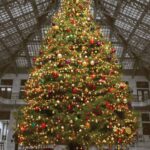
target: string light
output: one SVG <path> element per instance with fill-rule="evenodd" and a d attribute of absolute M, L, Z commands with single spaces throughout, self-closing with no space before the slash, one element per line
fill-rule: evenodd
<path fill-rule="evenodd" d="M 40 56 L 34 59 L 35 66 L 30 75 L 26 85 L 26 100 L 29 106 L 25 106 L 21 111 L 18 129 L 19 139 L 19 143 L 26 146 L 41 144 L 47 144 L 51 143 L 56 144 L 74 142 L 81 144 L 88 147 L 92 143 L 99 145 L 111 144 L 111 145 L 131 143 L 136 134 L 136 117 L 132 111 L 130 111 L 128 105 L 130 96 L 129 94 L 127 85 L 121 81 L 120 72 L 120 67 L 116 62 L 115 51 L 110 42 L 106 42 L 99 31 L 98 25 L 93 21 L 88 9 L 91 1 L 85 0 L 63 0 L 60 11 L 53 17 L 52 27 L 47 32 L 40 51 Z"/>

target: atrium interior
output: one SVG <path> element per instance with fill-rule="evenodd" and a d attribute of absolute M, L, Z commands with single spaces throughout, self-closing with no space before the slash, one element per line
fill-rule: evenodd
<path fill-rule="evenodd" d="M 25 84 L 29 77 L 29 74 L 34 66 L 34 59 L 39 56 L 41 44 L 48 30 L 52 25 L 52 17 L 59 9 L 62 0 L 0 0 L 0 77 L 0 150 L 25 150 L 24 147 L 19 146 L 15 141 L 14 135 L 14 130 L 17 126 L 17 122 L 15 119 L 14 114 L 20 106 L 26 105 L 25 98 Z M 138 134 L 133 144 L 128 147 L 128 150 L 150 150 L 150 49 L 149 51 L 150 43 L 150 0 L 92 0 L 91 13 L 96 24 L 100 25 L 100 31 L 103 35 L 106 41 L 110 41 L 115 49 L 115 53 L 119 63 L 122 67 L 122 72 L 121 79 L 129 86 L 132 97 L 131 107 L 139 113 L 138 124 Z M 55 148 L 51 147 L 43 148 L 43 150 L 63 150 L 63 146 L 55 146 Z M 107 147 L 103 149 L 107 150 Z M 96 148 L 92 148 L 96 150 Z"/>

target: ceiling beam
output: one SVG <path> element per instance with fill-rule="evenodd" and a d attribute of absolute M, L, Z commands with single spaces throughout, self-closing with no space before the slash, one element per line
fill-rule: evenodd
<path fill-rule="evenodd" d="M 46 10 L 46 13 L 43 13 L 41 16 L 37 17 L 38 22 L 33 31 L 25 38 L 23 42 L 19 44 L 19 48 L 13 55 L 12 61 L 15 61 L 18 56 L 22 51 L 25 46 L 26 46 L 29 41 L 30 40 L 31 40 L 36 33 L 39 32 L 41 25 L 47 23 L 45 22 L 49 22 L 51 17 L 53 16 L 53 13 L 47 18 L 48 13 L 53 9 L 55 9 L 55 11 L 57 10 L 59 5 L 58 5 L 60 2 L 60 0 L 56 0 L 54 1 L 52 0 L 51 4 L 50 2 Z M 4 74 L 7 70 L 7 69 L 11 63 L 10 61 L 9 64 L 5 65 L 3 71 L 2 70 L 2 75 L 4 75 Z"/>
<path fill-rule="evenodd" d="M 8 5 L 5 4 L 6 1 L 4 0 L 2 0 L 3 3 L 6 11 L 11 19 L 11 20 L 13 23 L 13 24 L 17 30 L 17 34 L 18 32 L 21 38 L 23 42 L 25 38 L 24 37 L 22 34 L 22 33 L 19 28 L 14 18 L 13 17 L 11 12 L 8 6 Z M 27 49 L 26 45 L 24 45 L 23 50 L 25 52 L 26 58 L 28 62 L 28 68 L 31 68 L 32 66 L 29 53 Z"/>
<path fill-rule="evenodd" d="M 118 40 L 119 38 L 119 42 L 120 40 L 124 48 L 123 51 L 123 53 L 120 60 L 123 61 L 125 59 L 125 55 L 127 51 L 128 53 L 133 60 L 133 56 L 134 57 L 134 61 L 137 62 L 137 61 L 137 59 L 140 59 L 140 60 L 138 60 L 139 61 L 141 62 L 141 60 L 142 59 L 138 56 L 136 56 L 138 55 L 134 52 L 135 50 L 134 46 L 133 48 L 132 45 L 129 45 L 120 32 L 116 27 L 114 24 L 115 22 L 115 18 L 111 17 L 107 11 L 101 3 L 101 1 L 99 1 L 99 2 L 95 0 L 97 7 L 99 7 L 99 12 L 103 15 L 104 19 L 104 20 L 101 21 L 105 21 L 105 24 L 108 25 L 113 32 L 114 34 L 117 38 Z M 136 67 L 135 70 L 137 69 L 136 65 L 137 63 L 135 63 L 134 67 Z"/>
<path fill-rule="evenodd" d="M 114 16 L 117 18 L 120 12 L 122 3 L 122 0 L 118 0 L 117 3 L 116 10 L 115 8 Z"/>
<path fill-rule="evenodd" d="M 38 8 L 35 1 L 31 0 L 27 0 L 30 1 L 31 4 L 33 8 L 33 11 L 35 15 L 36 16 L 39 16 Z M 40 32 L 39 37 L 41 41 L 40 42 L 42 41 L 42 34 L 41 25 L 37 17 L 36 18 L 37 22 L 37 25 L 39 29 L 40 27 Z"/>
<path fill-rule="evenodd" d="M 145 15 L 148 11 L 150 8 L 150 3 L 149 1 L 149 5 L 146 6 L 142 13 L 140 17 L 136 23 L 133 30 L 132 31 L 129 36 L 127 40 L 127 44 L 129 42 L 132 37 L 139 26 L 143 19 Z"/>
<path fill-rule="evenodd" d="M 125 50 L 126 48 L 127 50 L 127 45 L 126 41 L 119 31 L 115 26 L 114 24 L 115 20 L 115 19 L 108 15 L 109 14 L 105 9 L 103 5 L 102 5 L 100 1 L 95 0 L 95 6 L 96 4 L 97 8 L 100 8 L 96 11 L 99 11 L 103 16 L 102 15 L 103 19 L 103 20 L 106 24 L 107 25 L 108 25 L 113 32 L 114 34 L 117 38 L 122 44 Z"/>

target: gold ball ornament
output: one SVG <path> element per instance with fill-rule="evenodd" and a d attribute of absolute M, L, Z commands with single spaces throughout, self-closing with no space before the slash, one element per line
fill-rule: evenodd
<path fill-rule="evenodd" d="M 85 60 L 82 64 L 83 66 L 87 66 L 88 64 Z"/>
<path fill-rule="evenodd" d="M 79 0 L 76 0 L 75 3 L 78 4 L 79 2 Z"/>
<path fill-rule="evenodd" d="M 88 121 L 85 125 L 85 128 L 89 129 L 90 127 L 90 123 Z"/>
<path fill-rule="evenodd" d="M 128 102 L 126 98 L 122 100 L 124 101 L 123 102 L 126 104 Z"/>
<path fill-rule="evenodd" d="M 56 25 L 52 27 L 54 30 L 59 30 L 59 26 Z"/>
<path fill-rule="evenodd" d="M 130 127 L 126 127 L 125 130 L 126 133 L 130 135 L 132 132 L 131 128 Z"/>
<path fill-rule="evenodd" d="M 62 58 L 62 54 L 58 54 L 57 56 L 60 60 Z"/>
<path fill-rule="evenodd" d="M 82 32 L 82 36 L 85 36 L 87 32 L 85 30 Z"/>
<path fill-rule="evenodd" d="M 82 50 L 85 51 L 86 49 L 86 47 L 84 46 L 82 46 Z"/>
<path fill-rule="evenodd" d="M 95 62 L 92 60 L 90 63 L 92 66 L 95 65 Z"/>

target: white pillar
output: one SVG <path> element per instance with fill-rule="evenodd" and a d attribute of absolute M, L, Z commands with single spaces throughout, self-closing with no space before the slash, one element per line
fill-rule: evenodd
<path fill-rule="evenodd" d="M 98 150 L 98 148 L 94 145 L 93 145 L 89 147 L 89 150 Z"/>
<path fill-rule="evenodd" d="M 14 150 L 15 146 L 14 139 L 13 138 L 14 130 L 16 126 L 16 122 L 14 116 L 14 114 L 15 110 L 11 110 L 10 117 L 10 119 L 8 129 L 9 129 L 7 137 L 7 141 L 5 149 L 8 150 Z"/>

